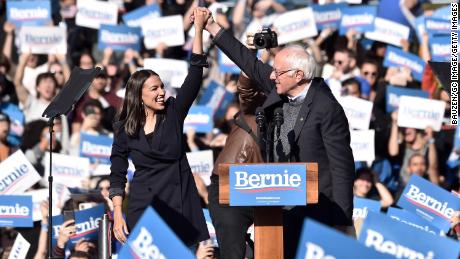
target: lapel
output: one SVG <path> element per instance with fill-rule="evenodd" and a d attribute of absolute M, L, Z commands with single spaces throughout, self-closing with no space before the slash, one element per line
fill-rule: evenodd
<path fill-rule="evenodd" d="M 306 97 L 302 105 L 295 123 L 294 128 L 295 140 L 296 142 L 298 138 L 310 112 L 310 107 L 313 101 L 316 90 L 317 85 L 316 85 L 315 81 L 312 81 Z"/>

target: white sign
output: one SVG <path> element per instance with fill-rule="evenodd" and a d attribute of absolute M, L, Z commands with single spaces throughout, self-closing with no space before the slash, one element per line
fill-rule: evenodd
<path fill-rule="evenodd" d="M 28 52 L 35 54 L 66 54 L 67 50 L 67 42 L 66 29 L 62 27 L 54 26 L 49 26 L 33 27 L 25 26 L 21 28 L 19 35 L 20 45 L 20 49 L 22 53 Z"/>
<path fill-rule="evenodd" d="M 89 168 L 90 164 L 89 158 L 83 157 L 72 156 L 55 153 L 53 153 L 53 157 L 52 172 L 54 179 L 55 183 L 61 183 L 68 187 L 82 187 L 83 182 L 85 178 L 90 176 L 89 172 Z M 49 164 L 49 152 L 47 152 L 44 157 L 45 161 L 45 178 L 47 178 L 49 174 L 50 165 Z"/>
<path fill-rule="evenodd" d="M 278 44 L 283 44 L 312 37 L 318 34 L 314 17 L 313 9 L 309 7 L 287 12 L 280 15 L 275 21 L 273 25 L 275 27 L 278 34 Z"/>
<path fill-rule="evenodd" d="M 32 165 L 25 156 L 21 150 L 18 150 L 1 163 L 0 164 L 0 194 L 21 194 L 36 183 L 36 182 L 40 181 L 41 177 Z"/>
<path fill-rule="evenodd" d="M 18 233 L 14 243 L 9 254 L 8 259 L 22 259 L 26 258 L 28 252 L 30 247 L 30 243 L 19 233 Z"/>
<path fill-rule="evenodd" d="M 355 97 L 351 96 L 347 96 L 337 99 L 342 106 L 344 110 L 348 120 L 351 129 L 365 130 L 369 129 L 370 120 L 372 111 L 373 103 L 369 101 Z"/>
<path fill-rule="evenodd" d="M 118 8 L 117 4 L 109 2 L 100 1 L 92 0 L 77 0 L 77 7 L 78 11 L 76 17 L 76 24 L 79 26 L 91 28 L 95 29 L 99 29 L 100 25 L 103 24 L 116 25 L 118 21 Z"/>
<path fill-rule="evenodd" d="M 181 15 L 175 15 L 171 16 L 153 18 L 148 20 L 142 21 L 141 25 L 142 29 L 142 33 L 144 37 L 144 44 L 147 49 L 154 49 L 159 43 L 163 43 L 168 46 L 179 46 L 185 43 L 183 23 L 183 19 Z"/>
<path fill-rule="evenodd" d="M 375 130 L 350 130 L 351 140 L 350 145 L 352 149 L 353 153 L 354 161 L 361 161 L 372 162 L 375 158 Z"/>
<path fill-rule="evenodd" d="M 401 96 L 399 105 L 398 114 L 398 119 L 397 124 L 401 127 L 406 127 L 420 129 L 426 129 L 429 125 L 435 131 L 440 131 L 445 110 L 445 102 L 437 100 L 430 100 L 425 98 L 405 96 Z"/>
<path fill-rule="evenodd" d="M 204 150 L 206 151 L 202 151 L 190 152 L 186 153 L 189 164 L 192 171 L 192 173 L 198 174 L 203 180 L 206 186 L 210 186 L 210 177 L 212 173 L 213 167 L 213 154 L 212 150 Z"/>
<path fill-rule="evenodd" d="M 401 46 L 401 40 L 409 40 L 410 27 L 385 19 L 378 17 L 377 16 L 374 20 L 375 27 L 373 32 L 366 32 L 365 37 L 369 39 L 387 43 L 397 46 Z"/>
<path fill-rule="evenodd" d="M 32 198 L 33 208 L 32 215 L 33 221 L 38 221 L 42 219 L 41 208 L 41 203 L 46 200 L 47 202 L 48 198 L 48 195 L 49 191 L 46 187 L 45 189 L 42 189 L 30 191 L 26 192 L 25 195 L 30 195 Z M 61 213 L 61 209 L 58 205 L 62 206 L 64 203 L 61 202 L 59 197 L 55 194 L 57 194 L 55 186 L 55 184 L 53 184 L 53 202 L 52 200 L 53 205 L 52 212 L 53 212 L 53 216 L 60 215 Z M 69 196 L 65 198 L 70 198 L 70 195 Z"/>
<path fill-rule="evenodd" d="M 150 69 L 154 71 L 159 74 L 162 81 L 166 86 L 180 88 L 184 81 L 188 73 L 188 63 L 182 60 L 168 59 L 152 58 L 148 58 L 144 60 L 144 69 Z"/>

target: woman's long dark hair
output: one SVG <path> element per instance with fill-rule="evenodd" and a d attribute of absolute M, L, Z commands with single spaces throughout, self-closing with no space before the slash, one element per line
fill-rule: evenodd
<path fill-rule="evenodd" d="M 145 82 L 149 77 L 154 76 L 160 76 L 152 70 L 146 70 L 139 70 L 132 74 L 127 83 L 126 88 L 125 96 L 122 108 L 118 118 L 119 121 L 125 121 L 124 125 L 124 129 L 127 135 L 131 137 L 136 136 L 141 126 L 145 125 L 145 119 L 146 117 L 144 108 L 142 102 L 142 92 L 143 86 Z"/>

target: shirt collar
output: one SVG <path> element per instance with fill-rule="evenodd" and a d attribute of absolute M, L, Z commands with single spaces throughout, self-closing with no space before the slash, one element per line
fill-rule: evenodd
<path fill-rule="evenodd" d="M 295 104 L 302 103 L 304 101 L 310 87 L 312 81 L 310 81 L 305 87 L 303 91 L 296 96 L 292 97 L 291 96 L 287 96 L 288 99 L 290 104 Z"/>

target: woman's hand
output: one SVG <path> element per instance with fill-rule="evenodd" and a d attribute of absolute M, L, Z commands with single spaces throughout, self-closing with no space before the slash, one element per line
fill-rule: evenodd
<path fill-rule="evenodd" d="M 211 17 L 211 13 L 208 9 L 201 7 L 197 7 L 194 11 L 192 17 L 193 15 L 194 26 L 195 24 L 195 29 L 201 31 L 203 30 L 207 23 L 209 18 Z"/>
<path fill-rule="evenodd" d="M 59 234 L 57 242 L 57 246 L 62 249 L 64 249 L 65 246 L 69 239 L 76 234 L 76 230 L 75 221 L 73 220 L 67 220 L 69 221 L 65 221 L 61 226 L 60 231 L 59 229 Z"/>
<path fill-rule="evenodd" d="M 119 210 L 114 212 L 114 219 L 113 232 L 116 239 L 120 242 L 124 244 L 126 241 L 127 240 L 126 235 L 129 234 L 127 226 L 125 221 L 122 215 L 121 209 Z"/>

